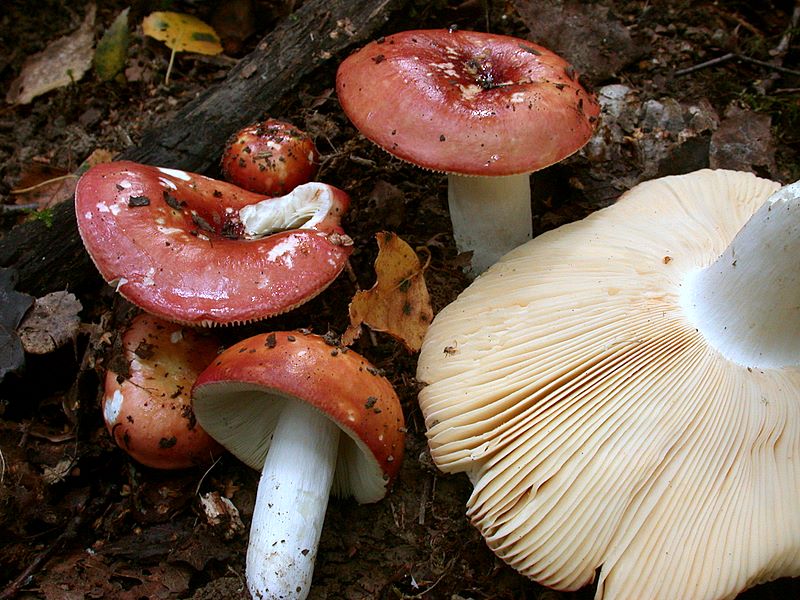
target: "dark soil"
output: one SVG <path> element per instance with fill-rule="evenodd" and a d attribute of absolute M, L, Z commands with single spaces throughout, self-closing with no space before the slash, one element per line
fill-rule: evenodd
<path fill-rule="evenodd" d="M 161 472 L 139 466 L 116 447 L 103 426 L 99 408 L 99 385 L 112 341 L 132 311 L 97 277 L 74 291 L 83 305 L 82 328 L 71 345 L 41 356 L 28 355 L 25 369 L 4 379 L 0 394 L 0 597 L 63 599 L 94 598 L 245 598 L 244 559 L 248 532 L 209 523 L 199 504 L 199 496 L 212 491 L 231 499 L 247 526 L 252 513 L 258 474 L 227 455 L 208 470 Z M 682 2 L 675 0 L 503 2 L 410 2 L 402 14 L 392 15 L 383 32 L 448 26 L 513 34 L 542 42 L 573 61 L 591 88 L 623 83 L 633 91 L 621 120 L 609 122 L 605 140 L 535 177 L 535 234 L 576 219 L 606 205 L 638 180 L 710 166 L 743 168 L 786 183 L 800 178 L 800 53 L 794 39 L 782 51 L 781 40 L 792 27 L 792 2 Z M 391 494 L 379 504 L 363 506 L 333 498 L 328 510 L 310 598 L 384 599 L 405 598 L 451 599 L 592 598 L 591 588 L 567 594 L 548 591 L 522 577 L 496 559 L 463 515 L 470 488 L 467 478 L 438 473 L 427 454 L 423 420 L 416 403 L 415 357 L 387 335 L 364 333 L 353 347 L 386 373 L 402 400 L 408 428 L 404 466 Z M 318 298 L 281 318 L 221 332 L 228 343 L 260 331 L 300 328 L 341 334 L 348 325 L 348 304 L 356 290 L 374 283 L 375 233 L 390 229 L 431 260 L 425 274 L 435 311 L 450 302 L 468 284 L 450 234 L 444 178 L 391 158 L 359 136 L 340 110 L 332 87 L 339 56 L 333 56 L 267 116 L 284 118 L 312 134 L 323 157 L 319 179 L 347 190 L 354 201 L 344 229 L 354 239 L 353 277 L 342 276 Z M 2 232 L 26 218 L 47 218 L 47 211 L 31 214 L 7 208 L 22 201 L 12 192 L 37 168 L 69 173 L 98 147 L 116 154 L 136 143 L 145 131 L 165 122 L 202 90 L 221 81 L 229 68 L 282 18 L 291 18 L 294 3 L 257 1 L 245 40 L 231 39 L 228 54 L 213 58 L 179 54 L 168 87 L 162 83 L 169 55 L 163 45 L 132 31 L 126 82 L 101 83 L 89 73 L 81 81 L 39 97 L 29 105 L 0 107 L 0 195 Z M 6 90 L 28 56 L 79 26 L 86 9 L 83 3 L 49 0 L 39 3 L 5 0 L 0 18 L 0 80 Z M 166 7 L 213 21 L 216 3 L 193 0 L 166 2 L 136 0 L 129 21 L 137 26 L 148 12 Z M 799 580 L 781 580 L 749 590 L 741 598 L 760 599 L 800 597 Z M 127 2 L 100 2 L 96 30 L 100 36 Z M 729 53 L 735 57 L 702 68 L 701 63 Z"/>

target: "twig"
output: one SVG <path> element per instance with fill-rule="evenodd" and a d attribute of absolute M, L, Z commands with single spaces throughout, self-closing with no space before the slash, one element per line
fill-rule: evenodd
<path fill-rule="evenodd" d="M 27 212 L 34 211 L 38 209 L 39 205 L 35 203 L 30 204 L 16 205 L 0 204 L 0 213 L 4 213 Z"/>
<path fill-rule="evenodd" d="M 746 56 L 737 54 L 736 57 L 741 60 L 748 62 L 771 69 L 775 71 L 796 76 L 800 76 L 800 71 L 792 69 L 790 69 L 764 61 Z"/>
<path fill-rule="evenodd" d="M 723 63 L 733 59 L 745 61 L 783 73 L 793 75 L 800 76 L 800 71 L 790 69 L 764 61 L 735 53 L 728 53 L 719 57 L 682 69 L 675 72 L 675 76 L 682 76 L 696 71 Z"/>
<path fill-rule="evenodd" d="M 778 44 L 770 53 L 774 56 L 782 60 L 788 51 L 793 35 L 794 30 L 796 29 L 800 20 L 800 3 L 796 3 L 793 12 L 789 26 Z"/>
<path fill-rule="evenodd" d="M 208 475 L 215 466 L 219 463 L 223 456 L 218 456 L 209 467 L 203 474 L 197 484 L 194 495 L 198 495 L 203 482 Z"/>
<path fill-rule="evenodd" d="M 54 183 L 68 179 L 77 178 L 77 174 L 70 173 L 60 176 L 59 176 L 42 181 L 34 185 L 24 188 L 19 188 L 10 190 L 9 194 L 23 194 Z"/>

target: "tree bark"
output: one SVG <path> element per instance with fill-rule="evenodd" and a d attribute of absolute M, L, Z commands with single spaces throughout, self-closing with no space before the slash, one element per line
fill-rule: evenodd
<path fill-rule="evenodd" d="M 340 57 L 343 51 L 368 39 L 386 22 L 391 14 L 407 4 L 408 0 L 309 0 L 285 19 L 258 44 L 257 48 L 233 67 L 224 81 L 188 103 L 173 120 L 145 134 L 139 144 L 124 151 L 118 158 L 202 173 L 216 165 L 225 141 L 234 131 L 264 116 L 306 76 L 329 61 Z M 41 220 L 32 220 L 15 227 L 0 240 L 0 266 L 15 267 L 19 277 L 17 289 L 38 296 L 61 289 L 79 290 L 89 283 L 96 283 L 99 277 L 83 247 L 77 231 L 73 202 L 65 202 L 54 207 L 52 223 L 48 224 Z"/>

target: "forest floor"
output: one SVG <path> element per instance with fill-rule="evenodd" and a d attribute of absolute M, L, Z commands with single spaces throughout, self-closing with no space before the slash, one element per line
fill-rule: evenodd
<path fill-rule="evenodd" d="M 578 155 L 534 175 L 534 234 L 581 218 L 606 205 L 639 181 L 711 166 L 748 170 L 785 183 L 800 179 L 800 49 L 792 2 L 691 2 L 648 0 L 580 2 L 572 0 L 411 2 L 402 14 L 392 16 L 380 33 L 449 26 L 511 34 L 536 41 L 568 58 L 594 92 L 605 94 L 614 115 L 607 111 L 595 138 Z M 82 304 L 81 329 L 72 342 L 53 352 L 27 358 L 25 369 L 4 378 L 0 391 L 0 597 L 60 599 L 99 598 L 247 598 L 243 571 L 248 529 L 210 523 L 199 500 L 212 491 L 231 500 L 246 526 L 252 516 L 258 473 L 226 455 L 208 470 L 158 471 L 138 465 L 116 447 L 103 425 L 98 392 L 103 369 L 87 373 L 86 358 L 98 359 L 108 348 L 103 335 L 114 336 L 121 302 L 97 277 L 93 284 L 74 291 Z M 471 487 L 464 474 L 444 475 L 435 468 L 427 451 L 423 418 L 416 403 L 415 356 L 387 334 L 363 334 L 353 346 L 391 379 L 401 399 L 408 429 L 404 464 L 390 495 L 378 504 L 360 506 L 343 498 L 330 500 L 310 597 L 352 599 L 591 599 L 592 588 L 566 593 L 549 591 L 517 574 L 494 556 L 464 515 Z M 169 54 L 163 45 L 142 35 L 141 20 L 151 11 L 168 7 L 214 23 L 216 2 L 136 0 L 130 8 L 131 41 L 123 80 L 101 83 L 92 74 L 23 104 L 4 104 L 0 112 L 0 233 L 29 218 L 47 218 L 48 207 L 71 196 L 52 185 L 24 195 L 14 191 L 73 171 L 97 149 L 116 154 L 136 143 L 145 131 L 167 121 L 202 90 L 215 85 L 282 18 L 292 18 L 293 2 L 258 0 L 236 3 L 254 12 L 238 29 L 223 26 L 231 48 L 220 57 L 178 54 L 168 86 L 163 82 Z M 436 312 L 469 284 L 450 234 L 445 178 L 393 159 L 361 137 L 342 113 L 333 90 L 336 69 L 343 56 L 333 56 L 296 87 L 270 116 L 290 121 L 313 135 L 323 158 L 318 178 L 348 191 L 354 201 L 344 227 L 355 243 L 351 277 L 342 276 L 321 296 L 288 314 L 262 323 L 223 331 L 228 342 L 259 331 L 301 328 L 341 334 L 348 325 L 348 303 L 358 288 L 367 289 L 374 283 L 375 233 L 392 230 L 430 261 L 424 275 Z M 0 19 L 0 90 L 8 90 L 28 57 L 79 27 L 89 3 L 47 0 L 31 10 L 27 1 L 6 0 Z M 780 580 L 748 590 L 740 598 L 761 599 L 800 597 L 799 580 Z M 98 38 L 127 4 L 117 0 L 98 3 L 94 32 Z"/>

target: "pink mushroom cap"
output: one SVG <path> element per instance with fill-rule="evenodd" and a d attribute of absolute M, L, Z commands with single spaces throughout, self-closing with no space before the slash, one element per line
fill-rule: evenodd
<path fill-rule="evenodd" d="M 200 372 L 215 360 L 219 349 L 219 341 L 196 330 L 143 313 L 135 317 L 122 337 L 122 360 L 107 371 L 102 401 L 104 421 L 109 432 L 119 447 L 141 464 L 158 469 L 180 469 L 195 466 L 206 466 L 223 453 L 223 448 L 202 429 L 195 418 L 191 403 L 191 388 Z"/>
<path fill-rule="evenodd" d="M 341 190 L 320 183 L 331 195 L 330 211 L 312 226 L 280 231 L 259 239 L 244 239 L 238 210 L 266 199 L 262 196 L 242 189 L 234 185 L 192 173 L 129 162 L 115 162 L 94 166 L 81 177 L 76 188 L 75 204 L 78 229 L 87 250 L 104 279 L 115 284 L 122 295 L 146 311 L 166 319 L 193 325 L 213 325 L 250 322 L 286 312 L 318 295 L 340 274 L 352 250 L 351 242 L 340 227 L 340 219 L 349 206 L 349 196 Z"/>
<path fill-rule="evenodd" d="M 428 169 L 466 175 L 499 176 L 532 172 L 558 162 L 581 148 L 593 133 L 599 112 L 597 100 L 582 87 L 574 70 L 567 61 L 542 46 L 514 37 L 470 31 L 441 29 L 400 32 L 370 43 L 344 60 L 337 73 L 336 91 L 343 110 L 363 135 L 393 155 Z"/>
<path fill-rule="evenodd" d="M 313 140 L 309 134 L 286 122 L 275 119 L 270 119 L 246 126 L 231 137 L 226 144 L 220 165 L 225 180 L 251 191 L 272 196 L 279 196 L 288 193 L 297 186 L 312 180 L 319 168 L 319 154 Z"/>

